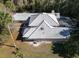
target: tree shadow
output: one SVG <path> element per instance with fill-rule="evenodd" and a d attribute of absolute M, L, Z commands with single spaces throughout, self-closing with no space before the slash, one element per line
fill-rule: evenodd
<path fill-rule="evenodd" d="M 65 50 L 64 49 L 64 43 L 55 43 L 52 45 L 52 49 L 50 49 L 54 52 L 51 53 L 57 54 L 62 57 L 66 58 L 70 58 L 67 54 Z"/>
<path fill-rule="evenodd" d="M 30 17 L 25 21 L 25 22 L 21 24 L 19 31 L 19 33 L 16 39 L 17 40 L 19 40 L 24 41 L 24 40 L 23 36 L 22 38 L 24 30 L 27 28 L 28 28 L 29 21 Z"/>
<path fill-rule="evenodd" d="M 64 30 L 60 32 L 60 35 L 65 36 L 66 36 L 70 35 L 70 31 L 68 30 L 66 30 L 62 29 Z"/>
<path fill-rule="evenodd" d="M 15 48 L 15 46 L 11 45 L 3 44 L 5 43 L 0 43 L 0 46 L 6 46 Z"/>
<path fill-rule="evenodd" d="M 0 35 L 4 27 L 0 25 Z"/>

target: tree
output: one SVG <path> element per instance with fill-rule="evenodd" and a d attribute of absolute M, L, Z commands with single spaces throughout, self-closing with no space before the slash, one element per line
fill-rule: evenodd
<path fill-rule="evenodd" d="M 79 23 L 78 23 L 75 28 L 75 30 L 73 30 L 72 29 L 71 36 L 68 40 L 67 42 L 57 43 L 58 44 L 55 43 L 53 48 L 54 52 L 54 53 L 58 53 L 60 56 L 67 57 L 75 57 L 79 56 L 79 29 L 78 31 L 79 27 L 77 27 L 79 24 Z"/>
<path fill-rule="evenodd" d="M 0 12 L 6 11 L 5 10 L 5 5 L 2 3 L 0 3 Z"/>
<path fill-rule="evenodd" d="M 8 13 L 0 12 L 0 43 L 3 43 L 5 41 L 9 34 L 7 27 L 7 26 L 11 21 L 12 19 L 10 14 Z"/>
<path fill-rule="evenodd" d="M 8 13 L 0 12 L 0 25 L 4 27 L 6 27 L 6 25 L 10 23 L 12 18 L 10 14 Z"/>
<path fill-rule="evenodd" d="M 16 7 L 13 2 L 14 1 L 7 0 L 5 3 L 6 8 L 11 11 L 15 11 Z"/>
<path fill-rule="evenodd" d="M 15 55 L 15 57 L 17 57 L 23 58 L 24 57 L 22 52 L 20 48 L 16 48 L 14 49 L 16 50 L 11 53 Z"/>

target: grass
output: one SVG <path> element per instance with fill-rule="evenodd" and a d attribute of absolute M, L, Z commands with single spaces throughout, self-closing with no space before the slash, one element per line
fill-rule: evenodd
<path fill-rule="evenodd" d="M 26 57 L 30 58 L 28 57 L 33 58 L 45 58 L 45 57 L 49 58 L 47 57 L 52 58 L 50 57 L 56 58 L 61 56 L 56 55 L 58 54 L 53 54 L 51 48 L 51 44 L 43 44 L 37 47 L 33 47 L 33 46 L 26 43 L 21 43 L 21 45 L 19 42 L 18 46 L 20 48 L 22 53 L 23 53 L 24 57 Z M 20 44 L 20 47 L 19 45 Z"/>
<path fill-rule="evenodd" d="M 56 54 L 53 54 L 51 48 L 51 44 L 43 44 L 37 47 L 32 47 L 34 46 L 27 44 L 29 43 L 25 43 L 23 42 L 17 41 L 16 43 L 18 48 L 20 48 L 20 52 L 22 53 L 24 58 L 28 58 L 26 57 L 31 58 L 46 58 L 44 57 L 49 58 L 47 57 L 52 58 L 56 58 L 61 57 Z M 4 46 L 0 48 L 0 58 L 11 58 L 15 57 L 15 55 L 11 53 L 16 50 L 12 47 Z"/>
<path fill-rule="evenodd" d="M 34 47 L 25 43 L 25 47 L 24 44 L 21 46 L 20 47 L 24 55 L 24 57 L 53 57 L 56 56 L 51 53 L 51 44 L 48 44 L 42 45 L 38 47 Z M 26 52 L 25 53 L 25 51 L 26 51 Z"/>
<path fill-rule="evenodd" d="M 10 58 L 14 57 L 12 54 L 13 49 L 9 47 L 4 47 L 6 46 L 0 48 L 0 58 Z"/>

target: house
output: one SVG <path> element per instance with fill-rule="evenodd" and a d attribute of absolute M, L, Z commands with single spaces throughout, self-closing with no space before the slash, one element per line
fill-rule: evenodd
<path fill-rule="evenodd" d="M 70 36 L 70 26 L 71 26 L 69 22 L 70 21 L 71 21 L 69 17 L 60 16 L 60 13 L 55 13 L 53 10 L 52 13 L 17 13 L 13 15 L 14 22 L 15 21 L 24 21 L 24 23 L 21 34 L 23 35 L 21 36 L 25 39 L 23 40 L 36 40 L 34 41 L 38 40 L 36 41 L 43 40 L 48 40 L 59 41 L 63 41 L 67 40 Z"/>

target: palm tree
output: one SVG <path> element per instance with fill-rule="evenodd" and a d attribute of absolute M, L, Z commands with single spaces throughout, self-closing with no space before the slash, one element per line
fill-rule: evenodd
<path fill-rule="evenodd" d="M 0 34 L 0 41 L 3 42 L 7 39 L 5 38 L 8 37 L 9 33 L 7 27 L 7 26 L 11 21 L 12 18 L 11 17 L 8 13 L 0 12 L 0 31 L 1 29 Z"/>

